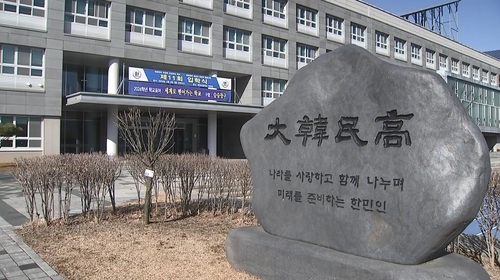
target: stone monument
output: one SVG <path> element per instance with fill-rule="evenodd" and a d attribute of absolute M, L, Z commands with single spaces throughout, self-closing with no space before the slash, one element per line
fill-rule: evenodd
<path fill-rule="evenodd" d="M 430 71 L 399 66 L 383 61 L 361 48 L 353 45 L 347 45 L 319 57 L 296 73 L 289 83 L 283 96 L 264 108 L 241 128 L 241 142 L 251 167 L 253 186 L 252 206 L 261 227 L 245 227 L 231 231 L 226 240 L 226 255 L 232 266 L 266 279 L 490 279 L 483 268 L 465 257 L 444 253 L 445 246 L 464 230 L 476 215 L 483 200 L 490 175 L 489 152 L 484 138 L 463 107 L 440 76 Z"/>

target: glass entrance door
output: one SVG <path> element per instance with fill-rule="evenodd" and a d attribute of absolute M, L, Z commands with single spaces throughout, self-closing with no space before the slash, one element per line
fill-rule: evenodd
<path fill-rule="evenodd" d="M 174 143 L 173 142 L 172 152 L 177 154 L 184 153 L 197 152 L 197 127 L 198 119 L 176 119 L 176 127 L 174 131 L 173 139 Z"/>

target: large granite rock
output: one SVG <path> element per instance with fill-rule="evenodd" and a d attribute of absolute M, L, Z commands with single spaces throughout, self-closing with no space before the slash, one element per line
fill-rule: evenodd
<path fill-rule="evenodd" d="M 261 111 L 242 128 L 241 139 L 244 151 L 250 163 L 254 189 L 252 202 L 255 213 L 264 230 L 269 234 L 322 246 L 358 256 L 400 264 L 419 264 L 433 258 L 472 221 L 481 205 L 490 175 L 489 151 L 480 130 L 472 121 L 461 103 L 451 92 L 441 77 L 431 72 L 392 65 L 353 45 L 347 45 L 321 56 L 297 72 L 289 83 L 284 94 Z"/>

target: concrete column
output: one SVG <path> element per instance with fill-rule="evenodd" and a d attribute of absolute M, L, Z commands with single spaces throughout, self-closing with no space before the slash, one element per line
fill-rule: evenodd
<path fill-rule="evenodd" d="M 117 120 L 118 108 L 115 106 L 109 106 L 107 112 L 107 134 L 106 151 L 108 155 L 115 156 L 118 154 L 118 133 Z M 115 58 L 111 58 L 109 61 L 108 74 L 108 94 L 117 94 L 119 83 L 119 59 Z"/>
<path fill-rule="evenodd" d="M 208 113 L 208 125 L 207 129 L 208 133 L 207 138 L 209 153 L 210 157 L 216 157 L 217 155 L 217 113 L 215 112 L 212 112 Z"/>

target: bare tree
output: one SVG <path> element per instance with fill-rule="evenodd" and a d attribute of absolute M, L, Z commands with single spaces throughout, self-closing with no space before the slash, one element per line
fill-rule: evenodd
<path fill-rule="evenodd" d="M 500 266 L 498 259 L 498 253 L 495 246 L 498 229 L 500 222 L 500 173 L 494 171 L 491 175 L 490 180 L 484 200 L 483 204 L 480 209 L 476 219 L 480 228 L 482 237 L 486 245 L 486 249 L 489 260 L 490 266 L 494 267 L 495 265 Z"/>
<path fill-rule="evenodd" d="M 145 168 L 155 172 L 157 162 L 160 156 L 168 151 L 172 146 L 172 140 L 175 127 L 175 116 L 161 109 L 155 114 L 150 111 L 147 113 L 148 121 L 142 122 L 142 113 L 138 108 L 134 107 L 127 112 L 119 113 L 117 117 L 117 124 L 120 135 L 130 149 L 131 154 L 135 156 L 144 164 Z M 151 201 L 151 197 L 153 186 L 153 178 L 146 175 L 145 182 L 146 192 L 145 192 L 143 212 L 143 222 L 147 225 L 150 221 Z"/>

